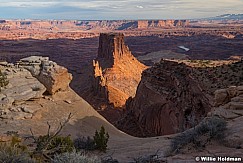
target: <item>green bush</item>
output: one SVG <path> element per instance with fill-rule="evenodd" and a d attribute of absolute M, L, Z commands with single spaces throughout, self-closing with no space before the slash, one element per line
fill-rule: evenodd
<path fill-rule="evenodd" d="M 1 88 L 2 88 L 8 85 L 9 83 L 8 79 L 7 81 L 7 76 L 1 72 L 1 69 L 0 71 L 0 90 L 1 92 Z"/>
<path fill-rule="evenodd" d="M 65 121 L 59 124 L 58 128 L 52 133 L 51 132 L 51 126 L 48 121 L 47 123 L 48 127 L 47 133 L 45 135 L 35 136 L 31 128 L 30 130 L 32 136 L 26 137 L 33 140 L 34 140 L 34 146 L 37 147 L 33 150 L 32 155 L 32 156 L 40 162 L 47 162 L 51 160 L 51 158 L 53 158 L 55 154 L 61 154 L 59 153 L 69 152 L 73 150 L 74 148 L 73 142 L 70 137 L 71 136 L 65 136 L 67 137 L 60 136 L 60 132 L 62 131 L 64 127 L 69 121 L 72 117 L 72 114 L 70 113 Z"/>
<path fill-rule="evenodd" d="M 96 149 L 97 149 L 104 152 L 107 150 L 107 145 L 109 137 L 109 135 L 107 131 L 106 133 L 104 126 L 101 126 L 101 128 L 99 132 L 96 130 L 95 135 L 93 138 L 95 143 Z"/>
<path fill-rule="evenodd" d="M 89 137 L 80 137 L 74 140 L 74 147 L 78 150 L 95 150 L 96 148 L 94 140 L 88 136 Z"/>
<path fill-rule="evenodd" d="M 192 143 L 195 148 L 204 148 L 206 144 L 212 140 L 215 140 L 220 141 L 224 139 L 225 135 L 226 126 L 226 122 L 224 119 L 217 117 L 214 116 L 203 120 L 198 126 L 196 126 L 192 129 L 190 129 L 184 132 L 179 134 L 171 140 L 171 151 L 169 152 L 174 152 L 178 153 L 183 147 L 191 143 Z M 201 138 L 205 135 L 206 139 Z"/>
<path fill-rule="evenodd" d="M 74 148 L 74 145 L 72 139 L 71 140 L 70 136 L 62 137 L 64 136 L 55 136 L 49 143 L 48 140 L 49 136 L 45 135 L 43 136 L 39 136 L 36 143 L 37 143 L 37 149 L 41 149 L 43 145 L 44 146 L 48 141 L 48 144 L 46 149 L 51 152 L 47 154 L 50 154 L 48 155 L 58 154 L 67 152 L 71 152 Z"/>
<path fill-rule="evenodd" d="M 51 161 L 51 163 L 99 163 L 101 162 L 99 158 L 96 156 L 87 156 L 83 154 L 78 153 L 74 151 L 70 153 L 63 153 L 58 155 L 54 155 L 54 157 Z"/>

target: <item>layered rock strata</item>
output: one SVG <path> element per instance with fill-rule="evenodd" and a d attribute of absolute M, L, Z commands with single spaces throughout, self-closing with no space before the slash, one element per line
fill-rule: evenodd
<path fill-rule="evenodd" d="M 3 74 L 6 75 L 7 79 L 9 83 L 6 87 L 1 88 L 0 95 L 0 118 L 7 119 L 16 119 L 31 118 L 33 112 L 38 109 L 37 108 L 33 108 L 29 106 L 25 106 L 25 102 L 30 100 L 42 98 L 43 94 L 46 90 L 45 86 L 39 82 L 36 78 L 33 77 L 29 71 L 23 68 L 18 68 L 18 66 L 11 64 L 5 63 L 7 64 L 1 64 L 0 62 L 0 68 Z"/>
<path fill-rule="evenodd" d="M 161 28 L 178 27 L 185 27 L 189 26 L 189 21 L 187 20 L 149 20 L 151 21 L 145 20 L 139 20 L 138 23 L 138 29 L 142 29 L 157 28 Z"/>
<path fill-rule="evenodd" d="M 36 107 L 31 105 L 30 101 L 45 97 L 43 95 L 47 90 L 50 95 L 54 94 L 60 90 L 67 90 L 69 86 L 69 82 L 71 81 L 72 77 L 67 71 L 67 69 L 63 67 L 58 65 L 54 62 L 50 61 L 48 57 L 41 57 L 33 56 L 27 58 L 21 59 L 16 65 L 5 62 L 0 62 L 0 69 L 2 73 L 5 76 L 8 83 L 6 86 L 1 88 L 0 95 L 0 118 L 5 119 L 27 119 L 32 118 L 33 113 L 42 108 Z M 51 96 L 46 98 L 51 100 Z"/>

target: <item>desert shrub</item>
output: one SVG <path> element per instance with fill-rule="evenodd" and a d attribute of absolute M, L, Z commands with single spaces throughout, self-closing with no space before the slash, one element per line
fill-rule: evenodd
<path fill-rule="evenodd" d="M 9 144 L 6 144 L 12 146 L 10 147 L 15 147 L 23 151 L 27 151 L 27 146 L 25 145 L 23 145 L 22 140 L 19 136 L 18 131 L 8 131 L 5 133 L 7 136 L 11 136 L 11 141 L 7 143 Z"/>
<path fill-rule="evenodd" d="M 143 157 L 138 157 L 133 159 L 133 163 L 160 163 L 161 161 L 156 158 L 152 158 L 145 156 Z"/>
<path fill-rule="evenodd" d="M 75 152 L 74 150 L 73 152 L 67 153 L 63 153 L 58 155 L 54 155 L 54 157 L 51 162 L 54 163 L 99 163 L 101 162 L 99 158 L 96 156 L 89 156 Z"/>
<path fill-rule="evenodd" d="M 55 132 L 52 133 L 50 132 L 51 126 L 47 121 L 48 128 L 47 132 L 45 135 L 35 136 L 30 128 L 31 134 L 32 135 L 26 138 L 33 139 L 34 141 L 34 146 L 37 147 L 33 150 L 32 155 L 32 156 L 40 162 L 47 162 L 51 160 L 51 158 L 53 158 L 55 154 L 59 154 L 72 151 L 74 148 L 73 142 L 70 137 L 71 136 L 65 136 L 67 137 L 60 136 L 60 132 L 63 130 L 64 126 L 68 123 L 72 116 L 71 112 L 63 123 L 60 123 L 59 127 L 57 128 Z"/>
<path fill-rule="evenodd" d="M 70 137 L 71 136 L 62 137 L 64 136 L 55 136 L 48 144 L 46 148 L 46 149 L 50 151 L 49 155 L 50 154 L 56 154 L 56 153 L 58 154 L 67 152 L 71 152 L 74 148 L 74 146 L 73 142 Z M 43 146 L 44 146 L 47 141 L 48 137 L 49 136 L 45 135 L 43 136 L 39 136 L 36 143 L 37 143 L 37 149 L 42 147 Z"/>
<path fill-rule="evenodd" d="M 158 155 L 158 153 L 159 149 L 155 154 L 148 155 L 136 157 L 137 158 L 133 158 L 133 162 L 136 163 L 160 163 L 161 161 Z"/>
<path fill-rule="evenodd" d="M 196 128 L 196 132 L 202 134 L 206 133 L 204 132 L 209 133 L 209 135 L 210 139 L 214 139 L 221 140 L 225 137 L 225 132 L 227 123 L 225 123 L 227 122 L 223 119 L 215 116 L 210 118 L 204 121 Z"/>
<path fill-rule="evenodd" d="M 109 135 L 107 131 L 106 133 L 104 126 L 101 126 L 101 128 L 99 132 L 96 130 L 94 137 L 93 136 L 94 140 L 96 149 L 100 150 L 101 151 L 105 152 L 107 148 L 107 142 L 108 144 Z"/>
<path fill-rule="evenodd" d="M 94 139 L 93 139 L 88 136 L 89 137 L 80 137 L 74 140 L 74 147 L 78 150 L 95 150 L 96 148 L 95 144 Z"/>
<path fill-rule="evenodd" d="M 204 120 L 197 126 L 184 132 L 179 134 L 171 140 L 171 152 L 179 152 L 182 148 L 190 143 L 192 143 L 193 144 L 195 148 L 204 148 L 207 143 L 214 139 L 215 140 L 220 141 L 224 139 L 225 135 L 226 126 L 226 122 L 224 119 L 217 117 L 214 116 Z M 203 136 L 207 137 L 205 138 L 207 139 L 202 139 Z"/>
<path fill-rule="evenodd" d="M 108 156 L 104 156 L 106 157 L 101 158 L 101 163 L 119 163 L 117 159 L 115 159 L 110 155 Z"/>
<path fill-rule="evenodd" d="M 2 73 L 0 69 L 0 90 L 1 92 L 1 88 L 2 88 L 8 85 L 9 83 L 8 79 L 7 81 L 7 76 L 3 73 Z"/>
<path fill-rule="evenodd" d="M 11 142 L 0 143 L 0 162 L 3 163 L 34 163 L 35 161 L 31 159 L 31 158 L 27 150 L 27 147 L 21 144 L 21 139 L 15 135 L 14 137 L 13 135 Z"/>

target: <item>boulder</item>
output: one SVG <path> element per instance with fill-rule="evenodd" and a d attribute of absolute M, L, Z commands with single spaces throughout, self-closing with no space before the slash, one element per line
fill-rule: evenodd
<path fill-rule="evenodd" d="M 215 103 L 219 105 L 215 105 L 215 106 L 209 114 L 209 116 L 216 115 L 224 118 L 229 120 L 238 118 L 243 116 L 243 97 L 241 93 L 238 92 L 241 92 L 243 90 L 243 86 L 237 86 L 239 87 L 232 86 L 231 87 L 224 89 L 222 89 L 215 91 Z M 226 99 L 228 100 L 225 100 Z"/>
<path fill-rule="evenodd" d="M 235 86 L 230 86 L 227 90 L 226 88 L 229 98 L 235 97 L 237 94 L 237 87 Z"/>
<path fill-rule="evenodd" d="M 0 101 L 0 110 L 4 110 L 10 108 L 15 100 L 14 98 L 5 96 L 6 97 L 1 98 Z"/>
<path fill-rule="evenodd" d="M 46 87 L 47 91 L 51 94 L 54 94 L 59 91 L 63 91 L 68 89 L 69 88 L 69 84 L 72 79 L 72 75 L 68 73 L 67 69 L 63 67 L 59 66 L 55 66 L 55 67 L 41 71 L 38 77 L 36 78 Z"/>
<path fill-rule="evenodd" d="M 18 63 L 19 66 L 24 68 L 30 71 L 32 75 L 40 81 L 45 87 L 49 94 L 54 94 L 59 91 L 61 90 L 65 90 L 69 88 L 69 84 L 72 79 L 72 75 L 67 72 L 69 71 L 65 68 L 56 64 L 55 62 L 51 61 L 50 61 L 48 57 L 34 56 L 33 56 L 21 59 Z"/>
<path fill-rule="evenodd" d="M 228 95 L 227 90 L 223 89 L 219 89 L 221 90 L 216 90 L 215 93 L 215 106 L 219 106 L 228 102 L 228 98 L 227 100 Z"/>

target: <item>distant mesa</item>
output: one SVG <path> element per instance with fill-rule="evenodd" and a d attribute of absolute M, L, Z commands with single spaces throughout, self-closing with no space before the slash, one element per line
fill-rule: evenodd
<path fill-rule="evenodd" d="M 90 30 L 97 30 L 101 29 L 108 30 L 120 30 L 139 29 L 143 29 L 164 28 L 185 27 L 189 26 L 189 20 L 110 20 L 112 21 L 104 20 L 89 20 L 91 21 L 85 20 L 81 21 L 75 20 L 54 20 L 50 21 L 46 20 L 0 20 L 0 29 L 5 30 L 6 26 L 7 26 L 12 30 L 23 29 L 21 30 L 32 29 L 50 30 L 54 29 L 58 30 L 67 29 L 85 30 L 89 31 Z"/>
<path fill-rule="evenodd" d="M 141 74 L 144 69 L 146 69 L 146 66 L 140 63 L 131 53 L 131 52 L 124 42 L 124 35 L 121 33 L 100 33 L 99 43 L 98 56 L 93 62 L 93 84 L 92 88 L 94 95 L 104 99 L 107 103 L 112 105 L 115 107 L 123 107 L 126 101 L 130 96 L 134 97 L 136 90 L 138 84 L 141 78 Z"/>
<path fill-rule="evenodd" d="M 151 21 L 145 20 L 139 20 L 138 23 L 138 29 L 149 28 L 158 28 L 175 27 L 187 27 L 189 24 L 189 20 L 149 20 Z"/>

